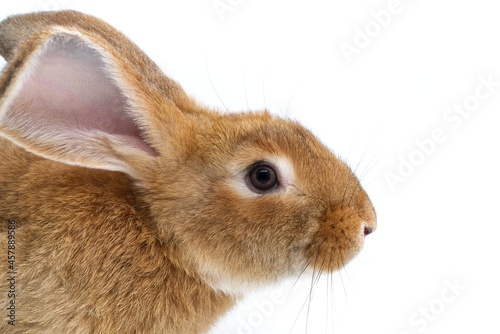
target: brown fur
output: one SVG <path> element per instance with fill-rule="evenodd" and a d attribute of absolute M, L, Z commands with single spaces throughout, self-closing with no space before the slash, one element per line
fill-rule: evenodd
<path fill-rule="evenodd" d="M 123 169 L 108 168 L 86 156 L 65 152 L 37 137 L 30 137 L 7 116 L 5 122 L 0 121 L 0 253 L 7 254 L 7 220 L 16 219 L 16 327 L 8 325 L 6 316 L 0 323 L 0 332 L 33 333 L 203 333 L 241 297 L 240 291 L 223 288 L 225 284 L 247 287 L 258 286 L 299 274 L 308 266 L 323 271 L 337 270 L 358 253 L 364 242 L 364 229 L 375 229 L 375 214 L 370 201 L 352 172 L 303 127 L 291 121 L 277 118 L 266 113 L 221 114 L 201 107 L 189 98 L 178 84 L 164 76 L 154 63 L 124 36 L 100 20 L 80 13 L 67 11 L 24 15 L 8 19 L 0 24 L 0 52 L 9 62 L 0 79 L 0 108 L 14 91 L 14 84 L 26 67 L 31 55 L 56 33 L 52 27 L 59 26 L 76 31 L 106 51 L 129 92 L 121 92 L 129 99 L 131 116 L 142 132 L 141 136 L 155 153 L 123 148 L 113 137 L 96 139 L 100 151 L 125 163 Z M 261 195 L 247 196 L 230 185 L 239 180 L 240 166 L 246 166 L 270 156 L 286 157 L 293 166 L 296 181 L 284 190 Z M 2 279 L 0 308 L 6 310 L 9 285 Z M 8 270 L 4 255 L 1 266 L 2 277 Z"/>

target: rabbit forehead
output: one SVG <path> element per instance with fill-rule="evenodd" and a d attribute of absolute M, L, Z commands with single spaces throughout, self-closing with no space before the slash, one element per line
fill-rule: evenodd
<path fill-rule="evenodd" d="M 303 126 L 293 121 L 272 116 L 267 112 L 225 116 L 214 121 L 215 125 L 208 134 L 214 141 L 205 141 L 205 151 L 222 150 L 243 161 L 247 155 L 253 159 L 259 156 L 279 156 L 286 157 L 294 162 L 318 160 L 337 160 L 330 151 Z"/>

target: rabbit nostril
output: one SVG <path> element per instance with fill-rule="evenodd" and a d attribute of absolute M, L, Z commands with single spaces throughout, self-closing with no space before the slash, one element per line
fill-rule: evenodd
<path fill-rule="evenodd" d="M 364 228 L 364 235 L 366 236 L 372 233 L 373 232 L 373 228 L 366 226 Z"/>

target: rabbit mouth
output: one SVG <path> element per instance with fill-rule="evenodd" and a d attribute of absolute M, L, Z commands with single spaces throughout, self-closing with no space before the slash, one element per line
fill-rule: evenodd
<path fill-rule="evenodd" d="M 321 219 L 319 228 L 315 235 L 306 252 L 309 262 L 309 266 L 314 269 L 327 272 L 335 271 L 342 268 L 359 253 L 364 244 L 365 236 L 373 232 L 374 228 L 374 224 L 360 218 L 355 209 L 350 207 L 346 207 L 327 213 L 324 219 Z"/>

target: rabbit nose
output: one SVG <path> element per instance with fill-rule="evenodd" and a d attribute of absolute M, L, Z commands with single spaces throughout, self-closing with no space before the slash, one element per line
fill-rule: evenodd
<path fill-rule="evenodd" d="M 372 233 L 373 232 L 373 228 L 369 226 L 366 226 L 365 224 L 364 231 L 364 235 L 366 236 Z"/>

